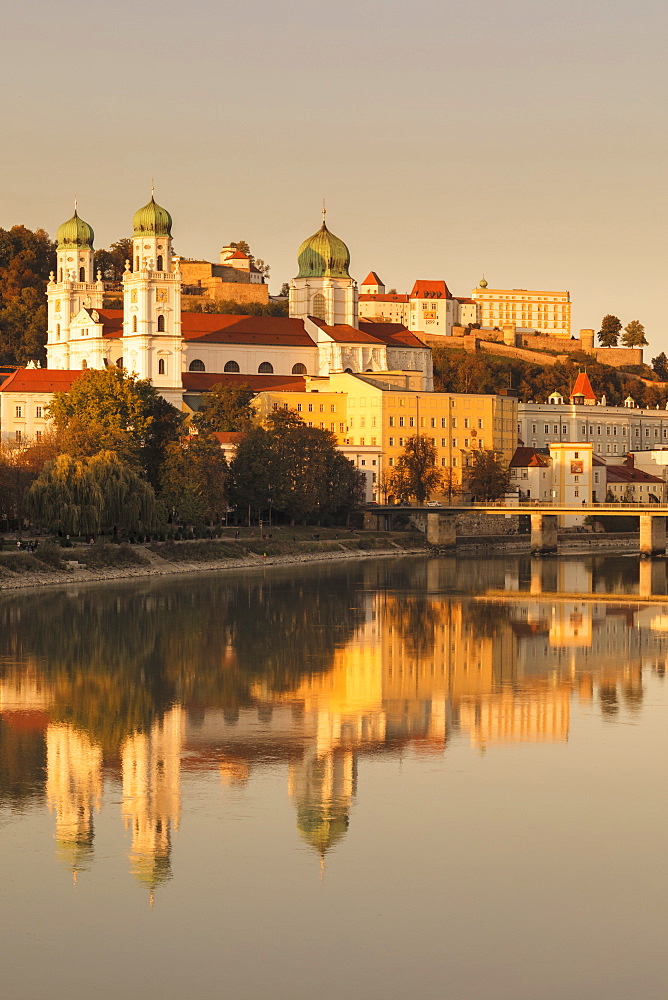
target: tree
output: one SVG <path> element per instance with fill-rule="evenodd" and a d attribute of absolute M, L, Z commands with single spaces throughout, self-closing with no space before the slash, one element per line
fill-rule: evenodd
<path fill-rule="evenodd" d="M 46 463 L 54 458 L 56 451 L 54 439 L 50 435 L 39 442 L 32 442 L 26 439 L 19 441 L 6 442 L 0 445 L 0 519 L 7 522 L 11 520 L 15 521 L 20 535 L 27 512 L 27 494 L 30 487 L 42 470 Z"/>
<path fill-rule="evenodd" d="M 229 384 L 217 383 L 203 397 L 201 408 L 191 419 L 192 426 L 200 433 L 225 432 L 239 431 L 247 427 L 254 417 L 254 412 L 249 404 L 255 394 L 247 384 Z"/>
<path fill-rule="evenodd" d="M 177 438 L 183 423 L 183 416 L 162 397 L 148 380 L 139 380 L 136 375 L 129 375 L 114 367 L 86 370 L 67 392 L 55 393 L 48 412 L 58 432 L 62 450 L 77 458 L 89 457 L 102 450 L 113 450 L 125 461 L 143 470 L 152 482 L 156 481 L 167 443 Z"/>
<path fill-rule="evenodd" d="M 120 281 L 125 270 L 125 262 L 129 261 L 131 271 L 133 264 L 133 247 L 131 238 L 122 238 L 114 243 L 107 249 L 100 249 L 94 253 L 94 272 L 101 271 L 103 280 L 110 282 L 116 282 Z"/>
<path fill-rule="evenodd" d="M 168 448 L 161 476 L 160 501 L 166 520 L 172 518 L 180 523 L 200 523 L 204 521 L 220 521 L 227 511 L 227 490 L 228 468 L 227 462 L 216 438 L 200 434 L 172 443 Z"/>
<path fill-rule="evenodd" d="M 632 320 L 626 326 L 622 335 L 622 343 L 626 348 L 647 346 L 648 342 L 645 336 L 645 327 L 637 320 Z"/>
<path fill-rule="evenodd" d="M 234 242 L 230 242 L 228 245 L 237 249 L 249 257 L 251 265 L 256 267 L 266 278 L 270 274 L 270 265 L 260 258 L 256 258 L 250 249 L 248 242 L 244 240 Z"/>
<path fill-rule="evenodd" d="M 664 352 L 662 352 L 652 360 L 652 368 L 659 379 L 663 381 L 668 381 L 668 358 Z"/>
<path fill-rule="evenodd" d="M 442 484 L 443 478 L 442 474 L 436 466 L 436 450 L 429 439 L 423 436 L 415 435 L 407 439 L 403 452 L 399 457 L 391 476 L 391 484 L 395 495 L 399 500 L 407 501 L 413 498 L 419 503 L 424 503 L 431 493 L 438 489 Z"/>
<path fill-rule="evenodd" d="M 155 515 L 155 498 L 152 488 L 126 463 L 122 462 L 114 452 L 104 451 L 92 457 L 79 459 L 63 453 L 45 467 L 28 492 L 28 508 L 33 519 L 50 530 L 68 534 L 92 535 L 102 531 L 113 531 L 115 536 L 119 530 L 133 531 L 151 528 Z"/>
<path fill-rule="evenodd" d="M 601 325 L 601 329 L 598 334 L 599 343 L 604 347 L 616 347 L 622 327 L 621 321 L 615 316 L 611 314 L 607 314 L 603 319 Z"/>
<path fill-rule="evenodd" d="M 286 298 L 289 297 L 290 285 L 288 282 L 283 282 L 278 296 Z"/>
<path fill-rule="evenodd" d="M 467 489 L 475 499 L 492 501 L 501 498 L 510 488 L 510 473 L 496 454 L 490 450 L 475 452 L 471 472 L 467 479 Z"/>
<path fill-rule="evenodd" d="M 33 232 L 22 226 L 15 226 L 10 230 L 0 229 L 0 364 L 22 364 L 30 360 L 44 361 L 47 323 L 47 315 L 45 299 L 46 283 L 50 272 L 55 266 L 55 246 L 46 232 L 40 229 Z"/>

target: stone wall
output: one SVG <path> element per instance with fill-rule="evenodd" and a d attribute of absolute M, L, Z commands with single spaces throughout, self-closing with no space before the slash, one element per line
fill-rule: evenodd
<path fill-rule="evenodd" d="M 629 365 L 638 365 L 643 364 L 643 352 L 642 348 L 596 348 L 594 352 L 597 362 L 614 367 L 625 367 Z"/>

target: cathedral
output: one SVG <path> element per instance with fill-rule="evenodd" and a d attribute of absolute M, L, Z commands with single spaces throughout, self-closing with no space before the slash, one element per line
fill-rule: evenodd
<path fill-rule="evenodd" d="M 349 274 L 350 254 L 346 244 L 329 231 L 324 219 L 318 232 L 303 242 L 298 252 L 298 273 L 289 286 L 289 317 L 245 316 L 183 311 L 180 260 L 172 251 L 172 216 L 152 198 L 133 216 L 132 259 L 127 261 L 122 281 L 123 309 L 103 308 L 104 285 L 100 273 L 94 274 L 93 229 L 75 213 L 57 231 L 57 263 L 48 283 L 47 369 L 71 373 L 72 381 L 82 369 L 118 366 L 151 382 L 168 401 L 182 409 L 185 394 L 198 394 L 223 381 L 245 381 L 258 391 L 276 386 L 302 388 L 305 376 L 327 376 L 334 372 L 373 373 L 392 371 L 421 372 L 422 389 L 433 389 L 431 351 L 401 324 L 359 322 L 357 283 Z M 38 374 L 24 370 L 22 384 L 41 381 Z"/>

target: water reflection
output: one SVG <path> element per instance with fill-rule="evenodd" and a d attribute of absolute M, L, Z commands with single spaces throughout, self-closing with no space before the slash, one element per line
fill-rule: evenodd
<path fill-rule="evenodd" d="M 130 873 L 151 892 L 171 877 L 172 838 L 180 823 L 182 782 L 202 772 L 218 774 L 222 789 L 243 787 L 259 769 L 282 767 L 300 838 L 323 858 L 346 834 L 358 786 L 358 765 L 365 754 L 444 754 L 450 740 L 465 738 L 476 748 L 525 743 L 561 743 L 569 737 L 572 697 L 608 721 L 637 718 L 642 706 L 644 672 L 664 676 L 668 644 L 668 605 L 644 591 L 665 593 L 665 566 L 624 559 L 459 561 L 454 559 L 406 560 L 272 572 L 265 577 L 213 578 L 4 597 L 0 602 L 0 802 L 15 811 L 46 805 L 54 813 L 57 856 L 76 876 L 93 863 L 95 823 L 107 787 L 120 790 Z"/>

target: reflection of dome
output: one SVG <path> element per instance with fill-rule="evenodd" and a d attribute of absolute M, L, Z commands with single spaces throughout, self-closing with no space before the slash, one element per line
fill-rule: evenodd
<path fill-rule="evenodd" d="M 151 235 L 167 237 L 171 235 L 172 219 L 170 213 L 155 202 L 152 195 L 150 202 L 135 213 L 133 217 L 133 228 L 135 236 Z"/>
<path fill-rule="evenodd" d="M 58 228 L 56 238 L 58 249 L 66 249 L 93 248 L 94 232 L 91 226 L 83 220 L 79 218 L 76 209 L 75 210 L 73 217 L 64 223 Z"/>
<path fill-rule="evenodd" d="M 349 825 L 349 819 L 346 806 L 342 803 L 329 802 L 322 805 L 305 805 L 298 807 L 298 813 L 297 826 L 304 839 L 322 855 L 345 836 Z"/>
<path fill-rule="evenodd" d="M 350 253 L 345 243 L 329 231 L 324 221 L 319 231 L 301 244 L 298 253 L 299 272 L 297 277 L 344 277 L 349 278 Z"/>
<path fill-rule="evenodd" d="M 86 830 L 69 836 L 63 835 L 57 836 L 57 853 L 60 861 L 75 872 L 89 869 L 93 860 L 93 825 L 91 820 Z"/>
<path fill-rule="evenodd" d="M 168 881 L 172 876 L 169 852 L 165 852 L 153 855 L 140 855 L 135 852 L 132 856 L 132 865 L 131 870 L 136 879 L 151 889 Z"/>

